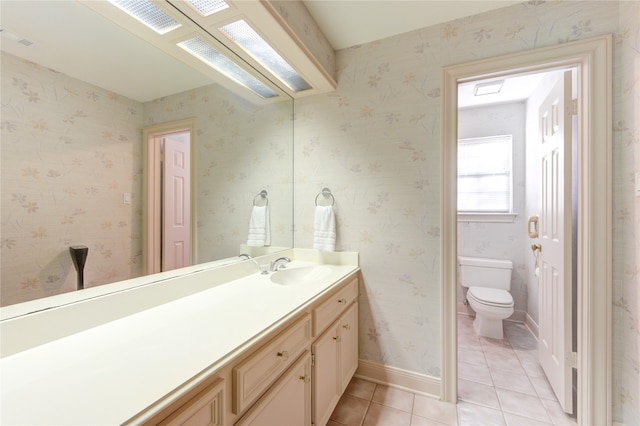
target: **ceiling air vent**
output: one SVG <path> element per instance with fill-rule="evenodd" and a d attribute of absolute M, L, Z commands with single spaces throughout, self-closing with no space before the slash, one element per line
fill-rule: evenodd
<path fill-rule="evenodd" d="M 24 37 L 15 34 L 8 31 L 4 29 L 0 29 L 0 34 L 3 38 L 23 45 L 27 47 L 33 46 L 34 42 Z"/>

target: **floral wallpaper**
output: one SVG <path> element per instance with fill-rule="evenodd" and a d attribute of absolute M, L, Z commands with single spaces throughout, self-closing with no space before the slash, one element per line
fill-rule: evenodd
<path fill-rule="evenodd" d="M 247 243 L 249 220 L 254 199 L 263 189 L 267 190 L 271 225 L 271 246 L 292 247 L 293 200 L 292 196 L 293 180 L 292 155 L 293 135 L 292 131 L 293 101 L 284 101 L 256 106 L 218 85 L 211 85 L 205 87 L 155 100 L 144 104 L 144 124 L 148 125 L 173 121 L 193 117 L 197 117 L 197 191 L 198 263 L 239 255 L 240 243 Z M 255 203 L 264 205 L 258 197 Z"/>
<path fill-rule="evenodd" d="M 73 290 L 78 282 L 68 247 L 72 245 L 86 245 L 89 249 L 84 275 L 85 288 L 141 275 L 140 205 L 141 172 L 140 130 L 142 125 L 142 104 L 2 52 L 1 191 L 1 256 L 2 306 Z M 132 204 L 123 204 L 123 193 L 133 194 Z"/>
<path fill-rule="evenodd" d="M 638 291 L 640 232 L 640 198 L 635 196 L 635 175 L 640 172 L 640 6 L 640 2 L 580 1 L 544 1 L 536 0 L 392 37 L 337 52 L 338 87 L 335 92 L 296 100 L 295 139 L 295 247 L 312 247 L 314 198 L 319 189 L 327 185 L 335 194 L 338 225 L 337 249 L 359 251 L 363 278 L 360 301 L 360 358 L 420 374 L 440 376 L 440 127 L 440 75 L 444 66 L 611 33 L 614 38 L 613 139 L 614 245 L 613 420 L 626 424 L 640 424 L 640 296 Z"/>

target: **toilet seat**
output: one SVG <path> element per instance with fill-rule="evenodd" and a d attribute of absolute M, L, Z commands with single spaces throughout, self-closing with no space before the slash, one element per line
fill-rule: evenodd
<path fill-rule="evenodd" d="M 515 305 L 511 294 L 507 290 L 500 289 L 481 287 L 468 287 L 467 299 L 473 299 L 480 304 L 500 308 L 511 308 Z"/>

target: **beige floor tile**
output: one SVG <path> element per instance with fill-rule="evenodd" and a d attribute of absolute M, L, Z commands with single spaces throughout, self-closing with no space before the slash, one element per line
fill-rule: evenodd
<path fill-rule="evenodd" d="M 351 380 L 345 391 L 346 394 L 368 400 L 371 400 L 373 394 L 376 387 L 376 384 L 372 382 L 354 377 Z"/>
<path fill-rule="evenodd" d="M 410 392 L 384 385 L 377 385 L 372 398 L 372 402 L 373 402 L 389 407 L 410 413 L 412 412 L 414 401 L 414 394 Z"/>
<path fill-rule="evenodd" d="M 452 425 L 457 425 L 457 412 L 455 404 L 445 402 L 437 400 L 437 399 L 421 395 L 415 395 L 414 402 L 413 414 L 425 418 L 445 424 Z"/>
<path fill-rule="evenodd" d="M 478 426 L 482 425 L 501 426 L 506 426 L 503 414 L 501 411 L 466 402 L 459 402 L 457 406 L 458 414 L 458 426 Z"/>
<path fill-rule="evenodd" d="M 515 373 L 522 375 L 526 375 L 526 373 L 515 353 L 511 356 L 495 355 L 497 354 L 489 353 L 485 352 L 485 356 L 487 360 L 487 364 L 491 370 L 496 369 L 509 371 Z"/>
<path fill-rule="evenodd" d="M 481 349 L 476 349 L 469 347 L 464 348 L 459 348 L 458 353 L 458 358 L 459 362 L 464 362 L 473 364 L 488 365 L 485 358 L 484 353 Z"/>
<path fill-rule="evenodd" d="M 492 386 L 482 384 L 464 380 L 458 380 L 458 399 L 463 401 L 470 402 L 475 404 L 482 405 L 500 410 L 500 404 L 496 393 L 496 389 Z"/>
<path fill-rule="evenodd" d="M 553 424 L 537 420 L 524 417 L 509 413 L 503 413 L 507 426 L 547 426 L 547 425 L 551 426 Z"/>
<path fill-rule="evenodd" d="M 534 396 L 538 396 L 536 391 L 529 378 L 526 374 L 520 374 L 504 370 L 489 369 L 495 386 L 495 387 L 515 391 Z"/>
<path fill-rule="evenodd" d="M 347 395 L 343 395 L 337 405 L 330 417 L 331 420 L 346 426 L 359 426 L 361 425 L 367 411 L 369 405 L 369 401 Z"/>
<path fill-rule="evenodd" d="M 369 407 L 362 426 L 411 426 L 411 413 L 372 402 Z"/>
<path fill-rule="evenodd" d="M 540 377 L 534 376 L 529 378 L 538 396 L 542 399 L 547 399 L 556 401 L 556 396 L 550 384 L 545 376 Z"/>
<path fill-rule="evenodd" d="M 414 415 L 412 415 L 411 418 L 411 426 L 457 426 L 457 420 L 456 423 L 448 424 L 443 423 L 433 420 Z"/>
<path fill-rule="evenodd" d="M 553 424 L 559 426 L 576 426 L 577 424 L 576 419 L 571 417 L 563 411 L 561 405 L 555 400 L 544 400 L 543 398 L 542 402 L 545 407 L 550 418 Z"/>
<path fill-rule="evenodd" d="M 552 422 L 541 400 L 536 396 L 532 396 L 503 389 L 495 389 L 503 412 L 514 414 L 533 419 L 549 423 Z"/>
<path fill-rule="evenodd" d="M 493 383 L 489 369 L 486 365 L 474 364 L 463 362 L 458 362 L 458 378 L 488 385 L 493 385 Z"/>

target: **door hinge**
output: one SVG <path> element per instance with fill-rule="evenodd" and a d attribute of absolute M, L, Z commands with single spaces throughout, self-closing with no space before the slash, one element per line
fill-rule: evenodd
<path fill-rule="evenodd" d="M 570 355 L 570 367 L 572 368 L 576 368 L 577 370 L 577 352 L 571 352 Z"/>
<path fill-rule="evenodd" d="M 578 113 L 578 100 L 576 99 L 572 99 L 571 102 L 571 115 L 577 115 Z"/>
<path fill-rule="evenodd" d="M 311 366 L 315 366 L 315 354 L 312 354 L 311 357 Z"/>

